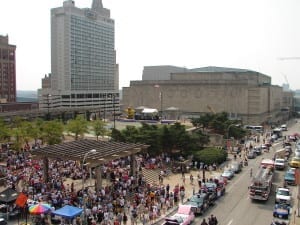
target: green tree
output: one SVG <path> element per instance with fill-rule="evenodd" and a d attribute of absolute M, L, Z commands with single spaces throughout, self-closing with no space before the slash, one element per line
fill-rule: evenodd
<path fill-rule="evenodd" d="M 2 118 L 0 118 L 0 142 L 8 142 L 10 138 L 10 134 L 9 130 L 7 126 Z"/>
<path fill-rule="evenodd" d="M 210 124 L 214 118 L 214 115 L 212 114 L 206 113 L 206 114 L 201 116 L 198 118 L 192 118 L 191 121 L 193 125 L 194 126 L 198 128 L 202 127 L 203 130 L 207 129 L 208 127 L 209 129 Z"/>
<path fill-rule="evenodd" d="M 43 132 L 42 137 L 45 143 L 52 145 L 61 143 L 63 139 L 63 133 L 64 129 L 63 125 L 60 121 L 56 120 L 53 120 L 49 121 L 45 121 L 43 124 L 43 129 L 42 127 Z"/>
<path fill-rule="evenodd" d="M 112 141 L 121 142 L 125 142 L 125 138 L 120 130 L 118 130 L 114 128 L 112 128 L 111 133 L 111 137 Z"/>
<path fill-rule="evenodd" d="M 199 129 L 195 130 L 191 135 L 191 143 L 195 144 L 194 145 L 190 147 L 193 149 L 199 149 L 199 148 L 201 149 L 206 145 L 208 144 L 210 140 L 209 141 L 209 136 L 205 134 L 203 134 L 203 132 Z"/>
<path fill-rule="evenodd" d="M 150 146 L 148 149 L 149 152 L 156 154 L 160 153 L 162 148 L 161 146 L 160 139 L 160 132 L 157 125 L 150 125 L 146 123 L 142 123 L 142 125 L 138 130 L 137 142 L 140 143 L 144 143 Z"/>
<path fill-rule="evenodd" d="M 127 125 L 121 132 L 123 137 L 125 138 L 125 142 L 133 143 L 137 143 L 138 137 L 139 136 L 139 132 L 138 130 L 135 126 Z"/>
<path fill-rule="evenodd" d="M 98 141 L 99 137 L 99 136 L 103 136 L 107 133 L 107 129 L 105 128 L 106 124 L 105 122 L 99 119 L 96 120 L 92 122 L 92 127 Z"/>
<path fill-rule="evenodd" d="M 84 134 L 88 132 L 88 124 L 84 117 L 82 116 L 78 116 L 74 119 L 69 121 L 69 123 L 67 125 L 67 131 L 73 133 L 75 137 L 75 138 L 73 139 L 78 140 L 79 137 L 84 137 Z"/>

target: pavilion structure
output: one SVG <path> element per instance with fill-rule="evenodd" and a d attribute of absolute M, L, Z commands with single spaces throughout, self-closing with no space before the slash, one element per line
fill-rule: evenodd
<path fill-rule="evenodd" d="M 63 143 L 59 144 L 51 145 L 37 149 L 32 150 L 31 152 L 33 156 L 44 159 L 43 160 L 44 180 L 47 184 L 49 181 L 48 173 L 49 165 L 49 159 L 54 159 L 71 160 L 78 161 L 82 163 L 87 163 L 90 168 L 95 168 L 96 174 L 96 190 L 101 189 L 102 183 L 101 166 L 115 159 L 118 159 L 122 157 L 130 156 L 131 160 L 130 170 L 131 174 L 135 174 L 137 169 L 135 155 L 143 150 L 146 150 L 149 146 L 144 144 L 126 143 L 122 142 L 102 141 L 82 139 Z M 90 152 L 92 154 L 86 154 Z"/>

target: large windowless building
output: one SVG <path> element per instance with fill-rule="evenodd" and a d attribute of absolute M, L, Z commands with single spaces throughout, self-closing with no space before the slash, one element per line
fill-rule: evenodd
<path fill-rule="evenodd" d="M 197 116 L 207 113 L 214 113 L 227 112 L 232 119 L 242 120 L 244 124 L 256 124 L 280 122 L 288 118 L 289 114 L 289 110 L 283 110 L 292 108 L 292 94 L 284 94 L 282 87 L 271 84 L 271 77 L 255 71 L 234 68 L 212 67 L 205 67 L 193 69 L 182 68 L 167 66 L 144 67 L 143 80 L 130 82 L 130 87 L 123 88 L 123 97 L 122 104 L 125 110 L 128 107 L 136 109 L 144 106 L 158 109 L 161 113 L 163 118 L 168 119 L 171 112 L 177 111 L 176 113 L 177 117 L 170 119 L 188 118 L 193 116 Z"/>
<path fill-rule="evenodd" d="M 114 20 L 110 18 L 110 10 L 103 8 L 101 0 L 93 0 L 91 8 L 79 8 L 75 7 L 75 1 L 68 0 L 63 3 L 63 7 L 55 8 L 51 10 L 51 76 L 43 78 L 50 80 L 49 88 L 45 87 L 40 90 L 39 96 L 40 108 L 67 108 L 74 107 L 99 108 L 99 111 L 112 111 L 112 109 L 119 105 L 118 68 L 116 63 Z"/>

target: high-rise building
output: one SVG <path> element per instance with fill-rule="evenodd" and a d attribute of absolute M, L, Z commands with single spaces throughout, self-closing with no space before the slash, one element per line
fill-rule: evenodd
<path fill-rule="evenodd" d="M 0 34 L 0 103 L 7 103 L 16 102 L 16 61 L 15 54 L 16 46 L 14 45 L 9 44 L 9 40 L 8 36 L 1 36 Z"/>
<path fill-rule="evenodd" d="M 119 82 L 118 65 L 116 64 L 114 20 L 110 18 L 110 10 L 103 8 L 102 0 L 92 0 L 92 8 L 79 8 L 75 7 L 75 2 L 71 0 L 65 0 L 62 7 L 51 9 L 51 70 L 50 83 L 50 87 L 41 89 L 39 95 L 40 108 L 74 108 L 78 107 L 83 108 L 98 108 L 100 112 L 112 112 L 119 104 Z"/>

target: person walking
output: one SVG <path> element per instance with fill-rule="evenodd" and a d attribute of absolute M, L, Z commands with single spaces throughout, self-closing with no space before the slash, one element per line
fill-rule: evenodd
<path fill-rule="evenodd" d="M 204 217 L 200 225 L 208 225 L 208 223 L 207 223 L 205 218 Z"/>

